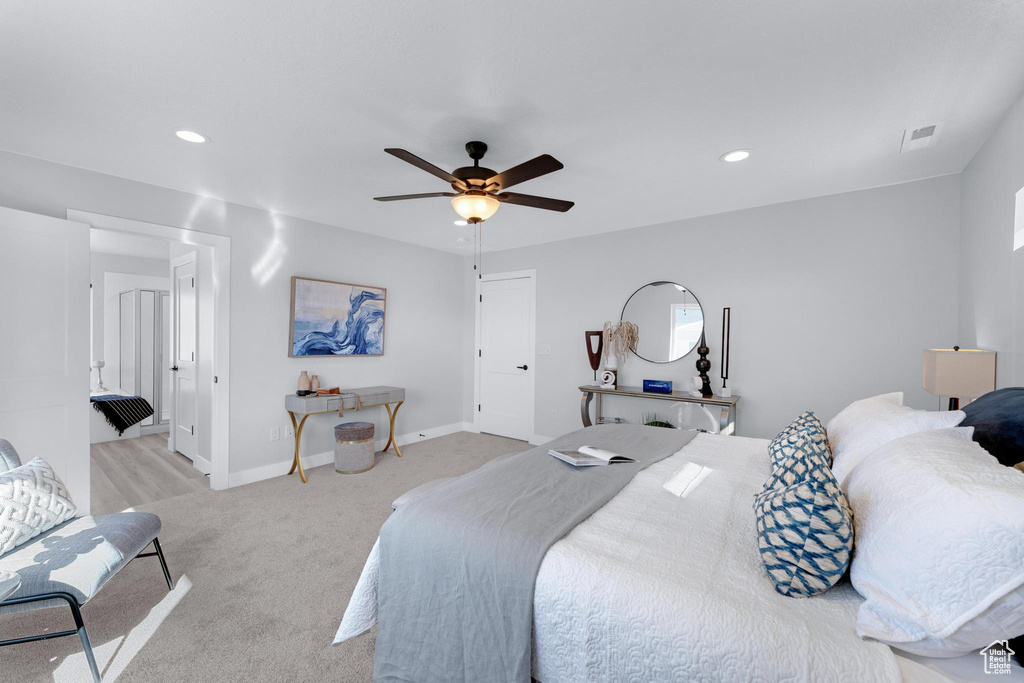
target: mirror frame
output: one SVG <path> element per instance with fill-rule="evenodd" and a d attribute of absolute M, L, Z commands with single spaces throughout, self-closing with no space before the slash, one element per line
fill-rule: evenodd
<path fill-rule="evenodd" d="M 620 322 L 625 320 L 624 315 L 626 308 L 634 296 L 647 287 L 654 285 L 670 284 L 681 287 L 693 297 L 699 306 L 702 313 L 702 336 L 706 330 L 706 322 L 702 305 L 691 289 L 673 281 L 661 280 L 663 281 L 654 281 L 646 283 L 633 292 L 627 299 L 620 314 Z M 697 344 L 688 351 L 678 358 L 670 360 L 652 360 L 644 357 L 639 354 L 636 349 L 632 348 L 630 350 L 635 356 L 647 362 L 659 364 L 666 364 L 684 359 L 697 348 Z"/>

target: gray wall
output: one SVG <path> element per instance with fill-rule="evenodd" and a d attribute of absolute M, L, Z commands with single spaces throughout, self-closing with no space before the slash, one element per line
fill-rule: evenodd
<path fill-rule="evenodd" d="M 70 208 L 231 236 L 231 364 L 230 427 L 232 472 L 291 460 L 292 440 L 268 441 L 270 427 L 289 424 L 283 405 L 285 393 L 294 392 L 301 369 L 319 374 L 326 386 L 402 385 L 408 389 L 407 402 L 399 414 L 398 432 L 407 433 L 461 422 L 463 340 L 459 334 L 446 334 L 462 322 L 464 292 L 463 259 L 459 256 L 132 181 L 0 151 L 0 205 L 62 218 Z M 290 278 L 293 274 L 376 285 L 388 288 L 385 356 L 377 358 L 292 359 L 287 356 Z M 338 416 L 311 417 L 303 441 L 304 453 L 317 453 L 333 449 L 332 427 Z M 387 426 L 380 409 L 371 409 L 357 418 L 376 420 L 378 432 Z"/>
<path fill-rule="evenodd" d="M 732 306 L 731 389 L 742 397 L 737 433 L 748 436 L 771 437 L 802 411 L 812 408 L 828 419 L 854 399 L 902 389 L 910 406 L 938 408 L 938 400 L 921 390 L 921 352 L 924 347 L 954 343 L 957 331 L 959 216 L 959 176 L 951 175 L 915 182 L 758 208 L 484 255 L 485 273 L 535 268 L 537 272 L 537 344 L 551 346 L 552 354 L 537 356 L 536 434 L 554 437 L 580 427 L 578 385 L 592 380 L 582 333 L 617 318 L 626 299 L 639 285 L 656 280 L 673 280 L 691 289 L 704 307 L 714 387 L 719 388 L 721 308 Z M 622 384 L 639 385 L 644 378 L 680 380 L 695 375 L 696 352 L 674 363 L 659 366 L 631 357 L 619 371 Z M 604 412 L 636 421 L 642 409 L 664 409 L 664 403 L 608 402 Z M 465 420 L 474 419 L 472 354 L 467 354 L 464 370 Z M 471 276 L 465 306 L 464 336 L 472 349 L 474 307 Z"/>
<path fill-rule="evenodd" d="M 974 346 L 997 351 L 997 387 L 1024 385 L 1024 249 L 1013 251 L 1015 193 L 1024 186 L 1024 97 L 1008 113 L 1004 120 L 962 173 L 962 220 L 960 272 L 961 289 L 959 342 L 963 346 Z"/>

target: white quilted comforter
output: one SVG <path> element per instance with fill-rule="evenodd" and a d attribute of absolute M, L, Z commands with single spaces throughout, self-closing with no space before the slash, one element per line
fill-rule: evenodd
<path fill-rule="evenodd" d="M 765 573 L 757 549 L 751 498 L 770 473 L 765 440 L 701 435 L 678 453 L 642 471 L 610 502 L 549 549 L 539 571 L 534 598 L 534 676 L 543 683 L 712 680 L 721 681 L 901 681 L 901 668 L 891 650 L 883 644 L 861 640 L 853 630 L 860 598 L 846 580 L 823 595 L 802 600 L 777 595 Z M 335 639 L 336 644 L 365 632 L 376 622 L 376 546 L 368 560 Z M 689 461 L 711 468 L 711 474 L 681 499 L 661 486 Z"/>

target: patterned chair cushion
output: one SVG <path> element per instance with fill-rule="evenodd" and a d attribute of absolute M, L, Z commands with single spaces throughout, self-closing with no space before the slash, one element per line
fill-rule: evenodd
<path fill-rule="evenodd" d="M 769 454 L 774 468 L 779 467 L 782 462 L 793 454 L 796 448 L 808 451 L 812 450 L 825 453 L 829 464 L 832 458 L 827 439 L 826 430 L 813 411 L 806 411 L 778 434 L 769 445 Z M 799 443 L 806 440 L 806 444 Z"/>
<path fill-rule="evenodd" d="M 106 583 L 157 537 L 161 529 L 160 518 L 150 513 L 131 511 L 111 514 L 75 518 L 37 537 L 0 557 L 0 569 L 19 573 L 22 585 L 9 598 L 23 597 L 54 592 L 68 592 L 82 605 L 99 592 Z M 57 600 L 1 607 L 0 614 L 33 610 L 63 604 Z"/>
<path fill-rule="evenodd" d="M 823 592 L 832 586 L 843 576 L 850 562 L 853 545 L 853 515 L 848 503 L 820 452 L 807 456 L 800 455 L 788 459 L 769 479 L 761 493 L 756 496 L 754 504 L 759 550 L 769 577 L 780 594 L 793 597 L 807 597 Z"/>
<path fill-rule="evenodd" d="M 65 486 L 46 462 L 36 457 L 30 462 L 0 474 L 0 556 L 44 532 L 76 516 L 77 510 Z"/>

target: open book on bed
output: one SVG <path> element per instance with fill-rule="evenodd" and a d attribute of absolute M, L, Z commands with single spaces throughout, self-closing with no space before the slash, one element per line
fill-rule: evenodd
<path fill-rule="evenodd" d="M 609 451 L 589 446 L 582 446 L 577 450 L 549 450 L 548 454 L 576 467 L 598 466 L 621 462 L 636 462 L 634 459 Z"/>

